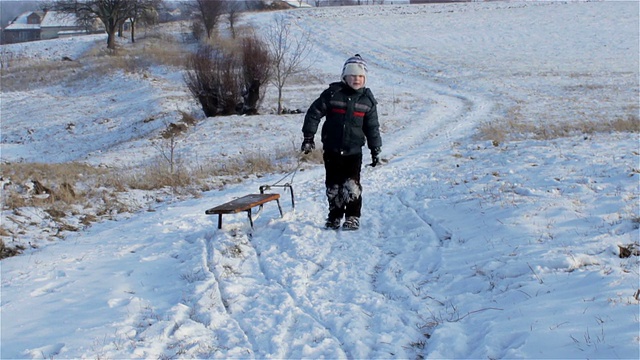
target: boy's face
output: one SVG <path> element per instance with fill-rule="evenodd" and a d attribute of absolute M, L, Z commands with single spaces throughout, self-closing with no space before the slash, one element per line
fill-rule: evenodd
<path fill-rule="evenodd" d="M 363 87 L 365 83 L 365 76 L 363 75 L 346 75 L 345 78 L 346 82 L 349 86 L 355 90 L 357 90 Z"/>

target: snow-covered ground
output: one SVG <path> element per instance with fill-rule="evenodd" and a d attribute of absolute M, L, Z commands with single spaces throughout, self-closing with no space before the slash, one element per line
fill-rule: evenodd
<path fill-rule="evenodd" d="M 285 173 L 252 178 L 190 200 L 155 204 L 152 212 L 123 214 L 47 245 L 43 243 L 19 256 L 1 260 L 1 358 L 333 358 L 611 358 L 636 359 L 640 356 L 639 257 L 618 258 L 618 245 L 638 242 L 640 152 L 637 133 L 583 134 L 550 140 L 522 139 L 494 143 L 477 137 L 478 125 L 506 121 L 547 125 L 638 116 L 638 2 L 571 2 L 565 3 L 493 2 L 415 6 L 397 5 L 302 10 L 287 12 L 296 26 L 314 38 L 313 77 L 323 80 L 296 84 L 287 89 L 285 107 L 305 109 L 330 81 L 337 80 L 344 59 L 358 52 L 369 60 L 369 84 L 378 100 L 383 132 L 385 166 L 363 168 L 364 206 L 359 232 L 327 231 L 322 228 L 326 212 L 322 165 L 307 165 L 292 178 L 297 204 L 293 210 L 283 192 L 284 217 L 280 218 L 275 204 L 268 203 L 251 232 L 245 215 L 225 215 L 223 229 L 216 229 L 216 217 L 204 215 L 204 210 L 282 179 Z M 155 67 L 142 74 L 117 73 L 107 77 L 1 94 L 2 161 L 79 162 L 133 167 L 158 155 L 150 139 L 184 110 L 198 109 L 186 92 L 179 70 Z M 209 118 L 190 130 L 178 149 L 196 163 L 258 150 L 270 154 L 300 144 L 303 115 Z M 20 45 L 20 54 L 47 52 L 56 48 L 56 43 Z M 90 46 L 80 38 L 64 43 L 75 60 Z M 245 19 L 259 26 L 269 24 L 273 13 L 260 13 Z M 32 223 L 47 223 L 46 215 L 33 210 Z M 27 232 L 15 241 L 36 242 L 38 236 Z M 2 226 L 9 227 L 7 211 L 3 211 Z"/>

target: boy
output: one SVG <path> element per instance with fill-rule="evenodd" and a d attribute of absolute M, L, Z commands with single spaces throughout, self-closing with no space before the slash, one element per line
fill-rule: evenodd
<path fill-rule="evenodd" d="M 367 64 L 360 55 L 356 54 L 345 62 L 342 71 L 342 81 L 331 83 L 312 104 L 306 113 L 302 130 L 304 139 L 300 150 L 306 154 L 315 148 L 314 137 L 322 117 L 326 117 L 321 132 L 321 140 L 323 144 L 323 157 L 326 174 L 325 182 L 327 199 L 329 204 L 329 214 L 326 221 L 325 227 L 329 229 L 339 229 L 343 215 L 346 219 L 342 227 L 346 230 L 358 230 L 362 204 L 360 177 L 362 161 L 362 148 L 366 142 L 371 153 L 373 167 L 379 164 L 382 144 L 377 113 L 377 103 L 370 89 L 365 87 L 367 76 Z"/>

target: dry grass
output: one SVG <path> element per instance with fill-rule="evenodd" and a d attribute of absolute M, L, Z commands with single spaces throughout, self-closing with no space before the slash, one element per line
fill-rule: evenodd
<path fill-rule="evenodd" d="M 522 121 L 520 117 L 511 113 L 507 120 L 488 122 L 481 125 L 478 129 L 478 137 L 483 140 L 489 140 L 497 144 L 507 141 L 526 139 L 548 140 L 584 134 L 605 133 L 621 132 L 640 133 L 640 119 L 637 113 L 632 113 L 625 117 L 619 117 L 609 121 L 596 120 L 590 121 L 579 121 L 553 124 L 555 123 L 538 124 Z"/>
<path fill-rule="evenodd" d="M 143 71 L 154 65 L 160 65 L 184 68 L 185 58 L 185 51 L 182 45 L 168 38 L 146 38 L 126 47 L 121 47 L 113 51 L 106 49 L 96 49 L 94 53 L 96 57 L 102 59 L 100 69 L 106 73 L 110 73 L 115 69 L 120 69 L 126 72 L 135 73 Z"/>
<path fill-rule="evenodd" d="M 49 164 L 37 163 L 4 163 L 0 172 L 2 178 L 11 182 L 2 190 L 2 210 L 9 210 L 29 206 L 38 207 L 53 211 L 65 211 L 75 205 L 87 205 L 95 195 L 96 183 L 115 189 L 123 189 L 117 182 L 111 180 L 108 170 L 78 163 Z"/>
<path fill-rule="evenodd" d="M 83 72 L 81 63 L 76 61 L 42 61 L 34 64 L 30 62 L 28 66 L 22 66 L 16 65 L 2 70 L 0 77 L 3 92 L 27 90 L 62 82 L 75 78 L 78 74 Z"/>
<path fill-rule="evenodd" d="M 203 191 L 211 190 L 213 184 L 237 183 L 249 176 L 254 175 L 260 177 L 267 174 L 291 171 L 295 166 L 291 160 L 297 156 L 297 152 L 287 149 L 278 151 L 274 154 L 250 153 L 234 158 L 215 159 L 204 164 L 186 164 L 178 160 L 174 165 L 172 174 L 171 165 L 166 159 L 158 159 L 154 162 L 142 168 L 122 176 L 123 181 L 128 188 L 146 190 L 156 190 L 168 187 L 179 193 L 192 193 L 194 188 Z M 320 164 L 323 158 L 319 154 Z"/>
<path fill-rule="evenodd" d="M 235 158 L 227 158 L 224 162 L 212 161 L 205 165 L 176 163 L 171 173 L 171 166 L 162 158 L 145 166 L 127 169 L 95 167 L 79 163 L 48 164 L 38 163 L 4 163 L 0 171 L 0 175 L 6 184 L 2 190 L 2 210 L 11 212 L 19 229 L 23 229 L 28 221 L 19 220 L 23 214 L 21 209 L 27 207 L 40 208 L 54 224 L 55 233 L 51 236 L 60 237 L 63 231 L 77 231 L 79 227 L 70 225 L 69 216 L 75 216 L 83 227 L 101 219 L 110 218 L 115 214 L 139 211 L 150 205 L 134 203 L 122 200 L 126 191 L 134 189 L 148 191 L 148 201 L 153 203 L 159 193 L 166 194 L 169 188 L 172 195 L 197 196 L 202 192 L 231 183 L 238 183 L 250 176 L 260 177 L 270 173 L 289 172 L 296 168 L 295 160 L 299 152 L 294 149 L 283 149 L 274 154 L 251 153 Z M 14 232 L 23 230 L 12 230 L 6 227 L 0 227 L 0 258 L 17 255 L 25 249 L 15 246 L 11 246 L 6 242 L 18 236 Z M 313 161 L 321 160 L 320 150 L 305 157 Z"/>
<path fill-rule="evenodd" d="M 42 163 L 4 163 L 0 175 L 4 179 L 10 179 L 13 184 L 21 188 L 33 187 L 33 191 L 38 195 L 49 194 L 48 202 L 54 202 L 58 201 L 66 203 L 75 203 L 78 199 L 88 195 L 83 191 L 79 191 L 75 184 L 79 182 L 85 182 L 89 179 L 103 178 L 107 174 L 106 170 L 79 163 L 50 164 Z M 15 193 L 4 194 L 11 197 L 18 197 Z"/>
<path fill-rule="evenodd" d="M 161 159 L 159 159 L 135 171 L 129 170 L 120 177 L 127 188 L 145 190 L 154 190 L 168 187 L 177 189 L 189 186 L 198 182 L 198 179 L 190 175 L 188 171 L 182 166 L 175 166 L 172 174 L 170 169 L 170 165 Z"/>
<path fill-rule="evenodd" d="M 118 47 L 116 50 L 107 49 L 103 43 L 97 43 L 95 47 L 87 52 L 77 59 L 64 59 L 34 61 L 22 54 L 14 54 L 5 51 L 0 54 L 0 59 L 2 91 L 21 91 L 63 83 L 70 83 L 83 80 L 95 76 L 102 76 L 111 73 L 115 70 L 121 70 L 132 73 L 143 71 L 154 65 L 161 65 L 184 68 L 185 57 L 185 46 L 172 37 L 153 34 L 139 37 L 136 43 Z"/>
<path fill-rule="evenodd" d="M 291 161 L 297 154 L 291 150 L 282 150 L 273 155 L 258 153 L 252 153 L 236 158 L 227 158 L 224 162 L 212 161 L 205 165 L 177 163 L 172 168 L 168 162 L 161 158 L 145 166 L 128 169 L 105 168 L 76 163 L 51 164 L 31 163 L 8 163 L 3 165 L 0 176 L 11 181 L 11 185 L 6 186 L 2 193 L 2 206 L 4 210 L 13 210 L 29 206 L 42 208 L 49 212 L 63 213 L 72 208 L 82 208 L 89 209 L 100 203 L 103 208 L 99 213 L 105 214 L 113 210 L 120 212 L 133 210 L 123 205 L 114 194 L 132 189 L 153 191 L 171 188 L 174 193 L 191 194 L 198 191 L 210 190 L 213 183 L 222 184 L 241 181 L 250 175 L 261 176 L 272 173 L 291 171 L 295 166 Z M 321 155 L 318 151 L 306 156 L 307 161 L 314 162 L 321 161 Z"/>

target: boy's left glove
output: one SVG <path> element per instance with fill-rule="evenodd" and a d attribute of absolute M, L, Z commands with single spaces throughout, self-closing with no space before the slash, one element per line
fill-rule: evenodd
<path fill-rule="evenodd" d="M 371 149 L 371 155 L 372 161 L 371 166 L 374 167 L 380 164 L 380 157 L 381 149 L 380 147 L 376 147 L 376 148 Z"/>

